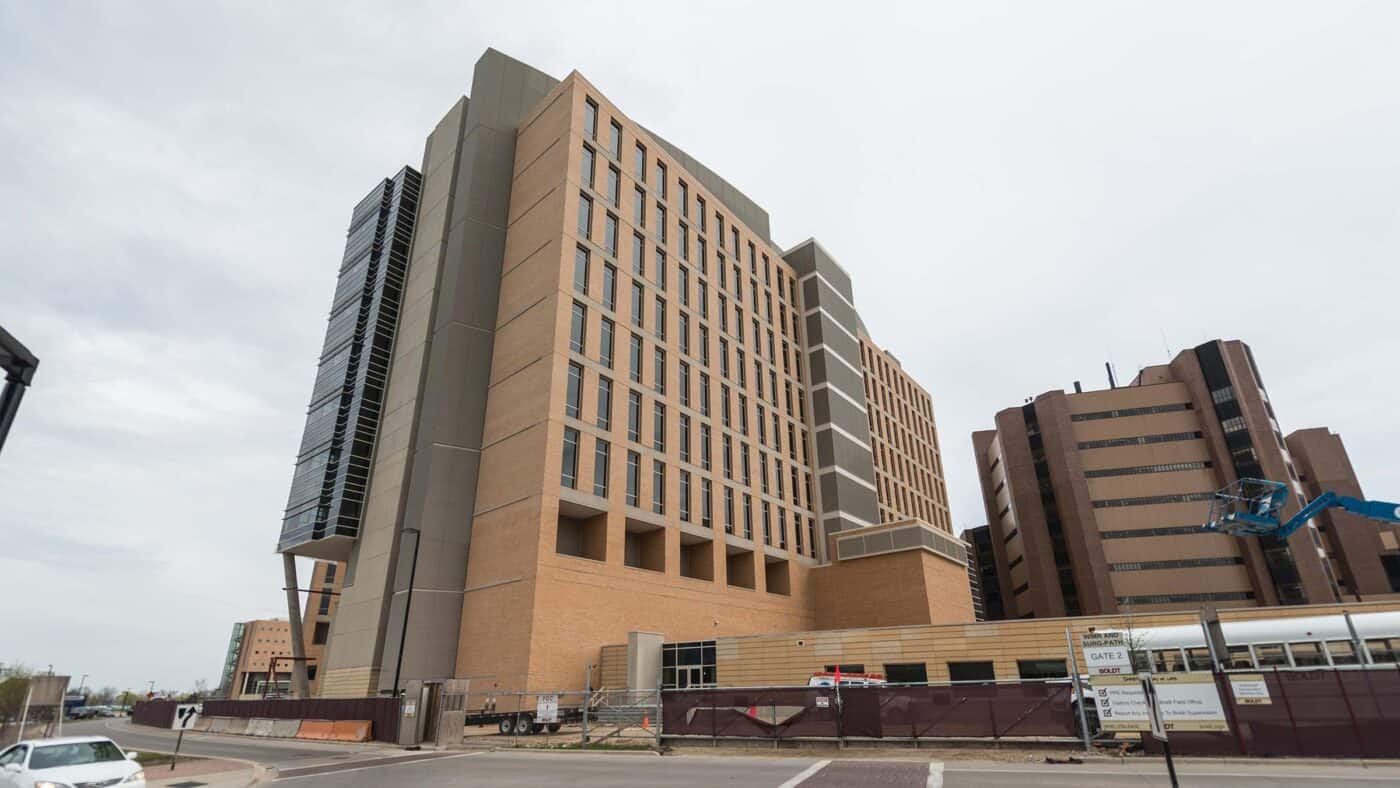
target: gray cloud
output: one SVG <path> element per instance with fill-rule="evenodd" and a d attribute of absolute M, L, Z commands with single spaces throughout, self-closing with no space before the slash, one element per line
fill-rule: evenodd
<path fill-rule="evenodd" d="M 0 4 L 0 321 L 39 353 L 43 364 L 0 463 L 0 540 L 0 598 L 54 600 L 11 608 L 0 660 L 47 664 L 114 685 L 184 685 L 215 678 L 232 621 L 281 612 L 279 564 L 272 552 L 350 209 L 377 179 L 420 159 L 424 135 L 468 84 L 472 63 L 490 45 L 560 76 L 576 67 L 634 117 L 699 157 L 769 209 L 780 245 L 816 235 L 854 275 L 857 304 L 871 330 L 933 394 L 956 524 L 983 521 L 968 437 L 1001 409 L 1050 388 L 1101 384 L 1104 359 L 1125 374 L 1211 336 L 1251 342 L 1286 430 L 1326 423 L 1342 433 L 1369 494 L 1400 496 L 1393 359 L 1400 355 L 1400 319 L 1389 305 L 1400 281 L 1400 55 L 1392 44 L 1400 8 L 1369 3 L 990 4 L 653 4 L 646 19 L 624 4 L 330 4 Z M 92 643 L 115 644 L 94 665 Z"/>

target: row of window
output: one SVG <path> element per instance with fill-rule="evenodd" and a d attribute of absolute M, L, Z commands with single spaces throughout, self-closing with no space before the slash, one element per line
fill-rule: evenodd
<path fill-rule="evenodd" d="M 789 521 L 790 515 L 796 552 L 815 557 L 814 520 L 807 517 L 808 537 L 804 545 L 802 516 L 770 501 L 760 499 L 756 508 L 750 493 L 735 493 L 735 489 L 727 485 L 721 485 L 724 532 L 754 541 L 755 514 L 758 520 L 764 545 L 788 549 Z M 570 489 L 580 489 L 579 467 L 582 450 L 582 434 L 576 427 L 565 427 L 561 463 L 561 485 Z M 608 498 L 610 491 L 611 442 L 595 435 L 592 494 Z M 644 461 L 639 451 L 627 450 L 624 472 L 625 504 L 637 509 L 644 506 L 641 496 Z M 654 514 L 666 515 L 667 466 L 662 460 L 653 458 L 651 462 L 651 500 L 646 503 Z M 697 512 L 693 509 L 696 489 L 690 469 L 680 469 L 678 473 L 678 517 L 681 522 L 693 522 Z M 698 487 L 699 501 L 698 520 L 701 527 L 714 528 L 714 483 L 709 476 L 700 476 Z M 792 475 L 794 505 L 799 505 L 796 485 L 798 476 L 794 467 Z M 760 463 L 766 492 L 767 467 Z M 777 468 L 777 479 L 781 491 L 782 481 L 781 468 Z M 807 492 L 810 497 L 810 475 L 807 475 Z"/>
<path fill-rule="evenodd" d="M 1252 600 L 1256 597 L 1253 592 L 1247 591 L 1237 592 L 1211 592 L 1120 596 L 1115 599 L 1119 605 L 1143 605 L 1170 604 L 1192 602 L 1216 602 Z"/>
<path fill-rule="evenodd" d="M 1198 493 L 1178 494 L 1112 499 L 1096 500 L 1092 502 L 1094 508 L 1126 507 L 1178 503 L 1185 503 L 1212 500 L 1214 496 L 1214 492 L 1202 492 Z"/>
<path fill-rule="evenodd" d="M 1087 441 L 1078 442 L 1078 449 L 1082 450 L 1100 448 L 1142 445 L 1198 439 L 1203 438 L 1203 433 L 1199 431 L 1183 432 Z"/>
<path fill-rule="evenodd" d="M 1075 414 L 1071 414 L 1071 420 L 1075 422 L 1135 416 L 1167 413 L 1184 411 L 1193 409 L 1193 404 L 1188 402 L 1110 410 Z"/>
<path fill-rule="evenodd" d="M 1212 557 L 1113 563 L 1109 564 L 1109 570 L 1114 571 L 1138 571 L 1240 565 L 1244 563 L 1242 558 L 1235 556 L 1218 556 Z"/>
<path fill-rule="evenodd" d="M 1194 470 L 1205 469 L 1213 467 L 1213 463 L 1208 460 L 1203 461 L 1192 461 L 1114 468 L 1090 470 L 1085 471 L 1086 478 L 1096 478 Z"/>
<path fill-rule="evenodd" d="M 1152 528 L 1125 530 L 1114 530 L 1100 531 L 1100 538 L 1106 539 L 1117 538 L 1127 538 L 1152 537 L 1210 533 L 1200 525 L 1156 527 Z"/>

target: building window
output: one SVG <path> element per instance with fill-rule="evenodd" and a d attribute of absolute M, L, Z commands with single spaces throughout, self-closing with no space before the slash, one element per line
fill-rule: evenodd
<path fill-rule="evenodd" d="M 620 193 L 620 172 L 616 167 L 609 165 L 606 187 L 606 193 L 607 201 L 615 208 L 619 207 Z"/>
<path fill-rule="evenodd" d="M 666 364 L 666 355 L 664 350 L 657 346 L 654 350 L 654 378 L 653 385 L 656 392 L 661 394 L 665 394 Z"/>
<path fill-rule="evenodd" d="M 609 150 L 613 158 L 620 158 L 620 151 L 622 132 L 621 126 L 613 119 L 610 124 Z"/>
<path fill-rule="evenodd" d="M 586 317 L 586 307 L 575 300 L 572 306 L 570 345 L 571 350 L 578 353 L 584 353 Z"/>
<path fill-rule="evenodd" d="M 606 440 L 598 439 L 595 444 L 593 495 L 607 498 L 608 492 L 610 449 L 610 445 Z"/>
<path fill-rule="evenodd" d="M 712 687 L 717 685 L 716 660 L 716 641 L 698 641 L 666 644 L 663 645 L 662 686 L 668 689 L 683 689 L 693 687 Z"/>
<path fill-rule="evenodd" d="M 594 184 L 595 155 L 593 149 L 585 144 L 582 149 L 580 175 L 580 182 L 587 187 L 592 188 Z"/>
<path fill-rule="evenodd" d="M 684 361 L 680 361 L 678 371 L 679 397 L 681 405 L 686 407 L 690 406 L 690 365 Z"/>
<path fill-rule="evenodd" d="M 710 379 L 708 373 L 700 372 L 699 388 L 700 410 L 701 414 L 707 417 L 710 415 Z M 703 338 L 703 326 L 701 329 Z"/>
<path fill-rule="evenodd" d="M 586 194 L 580 194 L 577 219 L 578 223 L 577 230 L 580 237 L 587 239 L 591 237 L 592 205 L 592 201 Z"/>
<path fill-rule="evenodd" d="M 743 494 L 742 499 L 743 529 L 743 539 L 752 540 L 753 536 L 751 498 L 749 494 Z"/>
<path fill-rule="evenodd" d="M 561 480 L 562 487 L 576 488 L 579 441 L 579 431 L 572 428 L 565 428 L 564 435 Z"/>
<path fill-rule="evenodd" d="M 682 522 L 691 522 L 690 502 L 691 492 L 691 475 L 689 471 L 681 470 L 679 473 L 679 517 Z"/>
<path fill-rule="evenodd" d="M 652 505 L 653 513 L 658 514 L 664 514 L 665 484 L 665 466 L 660 460 L 653 460 L 653 474 Z"/>
<path fill-rule="evenodd" d="M 614 347 L 615 325 L 611 319 L 604 317 L 601 322 L 599 357 L 601 364 L 610 369 L 612 368 L 614 359 Z"/>
<path fill-rule="evenodd" d="M 605 217 L 605 229 L 604 246 L 606 250 L 611 256 L 616 257 L 618 240 L 617 238 L 618 230 L 618 221 L 616 217 L 608 212 Z"/>
<path fill-rule="evenodd" d="M 612 264 L 604 264 L 603 291 L 602 300 L 605 307 L 611 311 L 616 311 L 616 296 L 617 270 Z"/>
<path fill-rule="evenodd" d="M 726 486 L 724 489 L 724 516 L 725 532 L 728 534 L 734 534 L 734 508 L 733 489 Z"/>
<path fill-rule="evenodd" d="M 584 132 L 589 139 L 596 139 L 597 129 L 598 107 L 596 103 L 591 99 L 586 98 L 584 109 Z"/>
<path fill-rule="evenodd" d="M 655 256 L 654 265 L 654 280 L 659 290 L 665 291 L 667 284 L 667 275 L 666 256 L 664 251 L 661 247 L 657 247 L 654 252 Z"/>
<path fill-rule="evenodd" d="M 654 402 L 654 408 L 653 431 L 653 448 L 657 451 L 665 451 L 665 405 L 660 402 Z"/>
<path fill-rule="evenodd" d="M 1017 660 L 1019 678 L 1023 680 L 1038 680 L 1064 678 L 1068 676 L 1065 660 L 1061 659 L 1032 659 L 1030 660 Z"/>
<path fill-rule="evenodd" d="M 656 297 L 654 301 L 654 315 L 653 330 L 657 337 L 664 340 L 666 335 L 666 303 L 664 299 Z"/>
<path fill-rule="evenodd" d="M 627 456 L 626 483 L 626 504 L 635 507 L 639 505 L 640 470 L 640 455 L 634 451 L 628 451 Z"/>
<path fill-rule="evenodd" d="M 323 583 L 328 584 L 333 584 L 337 575 L 337 571 L 338 565 L 334 563 L 327 563 Z"/>
<path fill-rule="evenodd" d="M 325 616 L 329 614 L 332 597 L 327 594 L 321 594 L 319 598 L 318 611 L 317 615 Z"/>
<path fill-rule="evenodd" d="M 995 681 L 994 663 L 990 661 L 971 661 L 967 662 L 947 662 L 950 681 L 955 682 L 988 682 Z"/>
<path fill-rule="evenodd" d="M 656 174 L 655 185 L 659 195 L 664 199 L 667 195 L 667 169 L 664 163 L 657 159 L 655 166 Z"/>
<path fill-rule="evenodd" d="M 574 274 L 574 287 L 577 292 L 585 295 L 588 293 L 589 253 L 587 249 L 582 246 L 576 247 Z"/>
<path fill-rule="evenodd" d="M 641 395 L 634 391 L 629 391 L 628 404 L 628 440 L 637 443 L 641 443 L 640 423 L 642 404 Z"/>
<path fill-rule="evenodd" d="M 322 645 L 326 643 L 328 639 L 329 626 L 329 622 L 316 622 L 313 632 L 313 645 Z"/>
<path fill-rule="evenodd" d="M 707 478 L 702 477 L 701 482 L 701 525 L 706 528 L 713 528 L 712 515 L 712 482 Z"/>
<path fill-rule="evenodd" d="M 640 328 L 644 326 L 644 288 L 642 284 L 637 282 L 633 282 L 632 287 L 631 312 L 632 324 Z"/>
<path fill-rule="evenodd" d="M 638 228 L 646 228 L 646 194 L 643 188 L 639 186 L 634 188 L 634 222 Z M 639 248 L 634 245 L 634 249 Z"/>
<path fill-rule="evenodd" d="M 658 202 L 656 206 L 656 225 L 655 227 L 658 240 L 664 244 L 667 240 L 667 233 L 668 229 L 667 218 L 667 213 L 663 204 Z"/>
<path fill-rule="evenodd" d="M 646 183 L 646 148 L 638 142 L 635 147 L 634 160 L 634 176 L 639 183 Z"/>
<path fill-rule="evenodd" d="M 604 430 L 610 430 L 611 422 L 612 381 L 606 377 L 600 376 L 598 386 L 597 426 Z"/>
<path fill-rule="evenodd" d="M 643 346 L 641 338 L 634 333 L 629 336 L 629 369 L 630 377 L 633 382 L 642 383 L 642 348 Z"/>
<path fill-rule="evenodd" d="M 682 412 L 679 416 L 679 455 L 682 462 L 690 462 L 690 417 Z"/>
<path fill-rule="evenodd" d="M 566 393 L 566 417 L 578 419 L 580 417 L 581 399 L 581 394 L 583 383 L 583 369 L 581 365 L 571 362 L 568 366 L 568 375 Z"/>
<path fill-rule="evenodd" d="M 711 431 L 709 425 L 702 422 L 700 426 L 700 442 L 701 464 L 702 469 L 707 470 L 711 470 Z"/>

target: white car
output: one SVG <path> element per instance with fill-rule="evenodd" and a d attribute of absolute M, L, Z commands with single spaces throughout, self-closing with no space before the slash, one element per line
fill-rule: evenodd
<path fill-rule="evenodd" d="M 137 788 L 146 788 L 145 774 L 140 764 L 135 762 L 137 752 L 125 753 L 109 738 L 88 736 L 30 740 L 22 741 L 0 753 L 0 788 Z"/>

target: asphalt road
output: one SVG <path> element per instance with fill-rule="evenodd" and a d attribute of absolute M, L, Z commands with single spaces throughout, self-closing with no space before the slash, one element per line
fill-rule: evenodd
<path fill-rule="evenodd" d="M 544 785 L 627 788 L 664 785 L 673 788 L 706 788 L 710 786 L 749 786 L 773 788 L 832 788 L 838 786 L 872 786 L 880 788 L 970 788 L 1030 784 L 1038 788 L 1074 788 L 1078 786 L 1169 786 L 1161 761 L 1143 760 L 1126 765 L 1094 764 L 1074 766 L 980 762 L 934 762 L 915 760 L 838 759 L 791 757 L 613 755 L 592 753 L 494 752 L 480 751 L 392 765 L 344 764 L 321 774 L 284 773 L 280 781 L 292 788 L 336 787 L 363 788 L 390 785 L 466 788 L 486 787 L 515 788 Z M 1303 788 L 1320 784 L 1369 788 L 1400 783 L 1400 767 L 1194 762 L 1178 766 L 1181 786 L 1225 786 L 1229 788 Z"/>
<path fill-rule="evenodd" d="M 186 733 L 180 749 L 181 755 L 226 758 L 253 762 L 285 769 L 379 757 L 384 755 L 405 754 L 402 750 L 378 745 L 304 743 L 285 740 L 268 740 L 220 735 Z M 67 723 L 64 727 L 64 735 L 94 735 L 109 736 L 126 750 L 169 752 L 174 750 L 177 734 L 172 731 L 142 726 L 134 726 L 124 719 Z"/>

